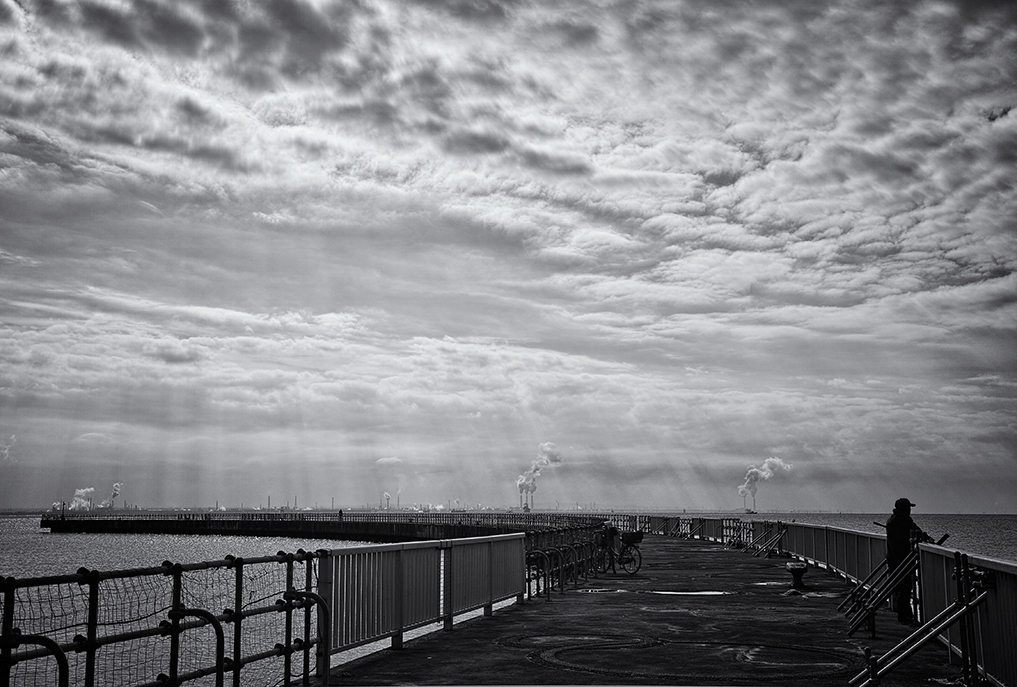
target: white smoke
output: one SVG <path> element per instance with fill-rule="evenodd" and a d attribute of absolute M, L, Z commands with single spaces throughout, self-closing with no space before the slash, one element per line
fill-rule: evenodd
<path fill-rule="evenodd" d="M 114 504 L 115 499 L 119 496 L 123 485 L 122 483 L 116 482 L 113 486 L 111 494 L 109 498 L 104 500 L 99 504 L 98 508 L 111 508 Z"/>
<path fill-rule="evenodd" d="M 520 494 L 527 493 L 535 493 L 537 486 L 537 477 L 541 474 L 541 469 L 550 465 L 557 464 L 562 462 L 562 456 L 556 449 L 554 444 L 550 442 L 546 442 L 539 445 L 537 457 L 532 463 L 530 468 L 524 473 L 517 478 L 516 484 Z"/>
<path fill-rule="evenodd" d="M 774 476 L 778 470 L 789 471 L 793 469 L 793 465 L 785 462 L 781 459 L 777 457 L 769 457 L 759 466 L 752 465 L 748 468 L 744 482 L 738 489 L 738 493 L 744 497 L 750 495 L 755 497 L 758 487 L 759 482 L 768 480 Z"/>
<path fill-rule="evenodd" d="M 86 488 L 80 488 L 75 490 L 74 496 L 67 509 L 70 510 L 91 510 L 91 503 L 90 499 L 91 495 L 96 490 L 92 487 L 88 487 Z"/>

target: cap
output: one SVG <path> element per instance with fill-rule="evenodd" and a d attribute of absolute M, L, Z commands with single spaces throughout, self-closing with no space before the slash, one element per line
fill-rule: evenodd
<path fill-rule="evenodd" d="M 917 506 L 907 498 L 902 498 L 897 499 L 894 505 L 894 509 L 903 508 L 909 508 Z"/>

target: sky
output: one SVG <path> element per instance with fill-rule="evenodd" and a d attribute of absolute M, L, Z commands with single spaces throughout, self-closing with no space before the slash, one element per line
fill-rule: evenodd
<path fill-rule="evenodd" d="M 518 507 L 524 494 L 538 508 L 759 509 L 889 512 L 896 497 L 909 496 L 920 512 L 1017 512 L 1017 109 L 1017 6 L 1010 2 L 509 0 L 0 0 L 0 508 L 45 508 L 92 487 L 96 504 L 118 486 L 117 506 L 379 506 L 388 492 L 391 506 Z"/>

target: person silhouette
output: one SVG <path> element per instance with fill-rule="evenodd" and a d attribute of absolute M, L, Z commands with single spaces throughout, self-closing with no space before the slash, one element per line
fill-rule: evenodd
<path fill-rule="evenodd" d="M 900 498 L 895 501 L 893 512 L 886 522 L 887 551 L 886 558 L 889 574 L 893 574 L 894 570 L 904 561 L 912 550 L 913 540 L 930 541 L 929 537 L 914 521 L 911 516 L 911 509 L 916 505 L 907 498 Z M 912 624 L 915 620 L 911 602 L 911 592 L 914 585 L 914 572 L 904 577 L 894 590 L 895 607 L 899 623 Z"/>

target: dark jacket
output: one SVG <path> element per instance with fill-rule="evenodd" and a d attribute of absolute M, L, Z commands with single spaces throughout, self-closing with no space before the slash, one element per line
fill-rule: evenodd
<path fill-rule="evenodd" d="M 891 570 L 907 557 L 911 550 L 912 533 L 923 539 L 927 536 L 913 520 L 909 513 L 904 513 L 894 510 L 893 514 L 889 517 L 886 523 L 887 549 L 887 561 Z"/>

